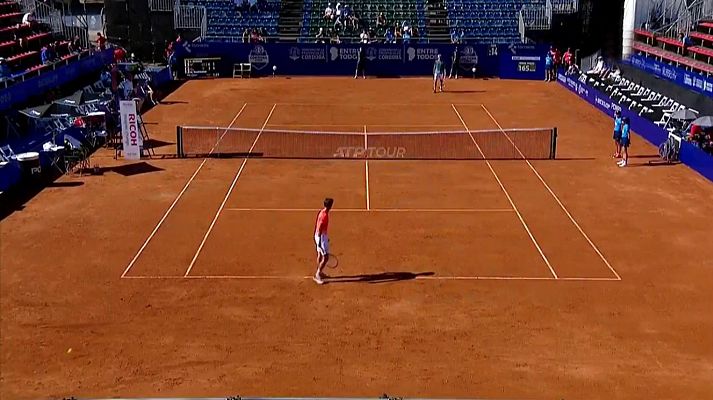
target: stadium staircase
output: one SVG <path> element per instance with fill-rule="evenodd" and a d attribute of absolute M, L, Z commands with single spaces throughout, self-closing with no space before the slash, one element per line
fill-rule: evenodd
<path fill-rule="evenodd" d="M 426 0 L 425 12 L 427 33 L 430 42 L 449 42 L 450 40 L 448 21 L 448 14 L 445 2 L 445 0 Z"/>
<path fill-rule="evenodd" d="M 300 35 L 300 27 L 304 6 L 303 0 L 283 0 L 282 2 L 279 20 L 279 37 L 281 42 L 297 42 Z"/>

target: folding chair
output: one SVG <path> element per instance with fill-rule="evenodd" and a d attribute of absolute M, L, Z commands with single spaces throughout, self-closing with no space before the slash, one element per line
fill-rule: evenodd
<path fill-rule="evenodd" d="M 16 159 L 16 156 L 10 145 L 6 145 L 1 147 L 0 148 L 0 155 L 4 160 L 8 162 L 13 159 Z"/>

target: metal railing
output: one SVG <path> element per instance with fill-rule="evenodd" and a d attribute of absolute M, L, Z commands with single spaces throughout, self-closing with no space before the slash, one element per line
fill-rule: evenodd
<path fill-rule="evenodd" d="M 598 59 L 601 55 L 601 50 L 597 50 L 596 52 L 588 56 L 581 59 L 579 64 L 582 71 L 587 71 L 593 69 Z"/>
<path fill-rule="evenodd" d="M 174 9 L 174 4 L 175 4 L 174 0 L 149 0 L 149 10 L 156 12 L 172 12 Z"/>
<path fill-rule="evenodd" d="M 186 29 L 199 31 L 201 37 L 205 37 L 207 33 L 207 12 L 205 6 L 182 5 L 179 0 L 174 3 L 173 14 L 174 12 L 174 29 Z"/>
<path fill-rule="evenodd" d="M 45 3 L 35 0 L 19 0 L 24 13 L 30 12 L 34 14 L 36 21 L 49 26 L 52 31 L 60 34 L 67 39 L 71 40 L 75 36 L 79 36 L 82 46 L 86 48 L 89 47 L 89 42 L 88 33 L 85 29 L 69 26 L 65 23 L 65 17 L 61 11 L 56 9 Z"/>
<path fill-rule="evenodd" d="M 526 39 L 526 29 L 524 19 L 523 11 L 521 9 L 518 13 L 518 29 L 520 34 L 520 38 L 522 43 L 525 43 Z"/>
<path fill-rule="evenodd" d="M 709 18 L 713 16 L 713 0 L 697 0 L 688 5 L 684 3 L 680 3 L 677 11 L 675 20 L 668 26 L 658 32 L 659 33 L 666 36 L 675 36 L 679 33 L 685 33 L 690 31 L 697 22 L 705 18 Z"/>
<path fill-rule="evenodd" d="M 579 8 L 579 0 L 552 0 L 553 12 L 557 14 L 570 14 L 578 12 Z"/>
<path fill-rule="evenodd" d="M 553 10 L 551 0 L 546 0 L 546 5 L 526 5 L 520 10 L 525 28 L 535 30 L 547 30 L 551 28 L 552 16 L 552 12 Z"/>

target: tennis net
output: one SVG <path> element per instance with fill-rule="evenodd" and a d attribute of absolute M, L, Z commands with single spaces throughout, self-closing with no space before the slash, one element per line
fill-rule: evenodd
<path fill-rule="evenodd" d="M 214 127 L 177 126 L 177 157 L 197 156 L 314 159 L 389 159 L 422 160 L 535 159 L 555 159 L 557 128 L 549 128 L 428 132 L 389 132 L 375 133 L 299 131 Z"/>

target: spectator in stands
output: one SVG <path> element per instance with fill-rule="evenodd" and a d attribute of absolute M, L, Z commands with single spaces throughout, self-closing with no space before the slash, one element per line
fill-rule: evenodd
<path fill-rule="evenodd" d="M 384 42 L 388 44 L 395 43 L 395 38 L 394 33 L 393 33 L 391 28 L 387 28 L 385 34 L 384 38 Z"/>
<path fill-rule="evenodd" d="M 112 85 L 112 78 L 110 69 L 109 67 L 104 69 L 103 69 L 100 75 L 100 80 L 102 84 L 103 84 L 105 88 L 110 88 Z"/>
<path fill-rule="evenodd" d="M 453 29 L 451 33 L 451 43 L 454 44 L 459 44 L 459 36 L 457 30 Z"/>
<path fill-rule="evenodd" d="M 403 34 L 403 43 L 406 44 L 410 43 L 410 41 L 412 34 L 411 27 L 405 22 L 404 21 Z"/>
<path fill-rule="evenodd" d="M 324 27 L 320 27 L 318 32 L 316 36 L 315 37 L 315 43 L 320 43 L 324 44 L 326 41 L 327 37 L 324 31 Z"/>
<path fill-rule="evenodd" d="M 98 49 L 98 50 L 102 51 L 106 49 L 106 44 L 107 40 L 106 39 L 101 32 L 97 33 L 96 45 Z M 180 39 L 180 34 L 178 38 Z"/>
<path fill-rule="evenodd" d="M 339 19 L 342 15 L 343 11 L 341 3 L 337 3 L 335 11 L 335 19 Z"/>
<path fill-rule="evenodd" d="M 590 70 L 585 73 L 588 75 L 595 75 L 600 77 L 607 72 L 607 68 L 603 58 L 602 56 L 598 56 L 597 62 L 593 69 Z"/>
<path fill-rule="evenodd" d="M 0 81 L 2 81 L 11 77 L 12 76 L 12 72 L 10 68 L 5 59 L 5 58 L 0 57 Z"/>
<path fill-rule="evenodd" d="M 342 22 L 341 16 L 337 16 L 334 23 L 333 30 L 336 32 L 342 32 L 344 28 L 344 26 Z"/>
<path fill-rule="evenodd" d="M 250 32 L 248 28 L 245 28 L 242 35 L 242 42 L 245 43 L 250 43 Z"/>
<path fill-rule="evenodd" d="M 341 42 L 341 41 L 338 34 L 336 30 L 333 30 L 331 34 L 330 43 L 333 44 L 340 44 Z"/>
<path fill-rule="evenodd" d="M 394 43 L 401 43 L 403 36 L 402 30 L 400 25 L 396 24 L 396 25 L 394 28 L 394 33 L 395 39 Z"/>
<path fill-rule="evenodd" d="M 21 24 L 24 26 L 34 26 L 36 22 L 36 20 L 35 16 L 33 12 L 24 13 Z"/>
<path fill-rule="evenodd" d="M 328 3 L 328 4 L 324 11 L 323 18 L 328 22 L 329 22 L 333 21 L 334 17 L 334 11 L 331 6 L 331 3 Z"/>
<path fill-rule="evenodd" d="M 574 63 L 572 63 L 568 68 L 566 72 L 566 75 L 570 75 L 577 76 L 581 75 L 581 72 L 579 66 Z"/>
<path fill-rule="evenodd" d="M 259 29 L 259 39 L 261 43 L 267 43 L 268 38 L 268 34 L 267 30 L 263 27 L 262 27 L 260 28 Z"/>
<path fill-rule="evenodd" d="M 451 67 L 448 78 L 451 79 L 458 79 L 458 73 L 460 65 L 460 53 L 457 46 L 456 46 L 453 53 L 452 58 L 452 62 Z"/>
<path fill-rule="evenodd" d="M 124 61 L 126 55 L 126 51 L 122 48 L 121 47 L 117 47 L 114 51 L 114 62 L 116 63 L 120 63 Z"/>
<path fill-rule="evenodd" d="M 131 100 L 134 96 L 134 87 L 131 75 L 127 74 L 122 80 L 119 86 L 120 95 L 122 100 Z"/>
<path fill-rule="evenodd" d="M 251 43 L 253 43 L 254 44 L 259 42 L 259 35 L 257 29 L 253 28 L 251 31 L 250 38 Z"/>
<path fill-rule="evenodd" d="M 81 41 L 79 35 L 75 35 L 75 36 L 69 44 L 68 49 L 70 53 L 78 53 L 82 51 Z"/>
<path fill-rule="evenodd" d="M 687 49 L 693 44 L 688 32 L 687 32 L 683 35 L 682 42 L 682 54 L 685 56 L 687 53 Z"/>
<path fill-rule="evenodd" d="M 40 53 L 41 60 L 42 64 L 48 64 L 52 61 L 51 54 L 49 47 L 46 45 L 41 48 Z"/>
<path fill-rule="evenodd" d="M 364 29 L 360 35 L 360 42 L 364 44 L 368 43 L 369 41 L 369 36 L 366 30 Z"/>
<path fill-rule="evenodd" d="M 352 30 L 356 31 L 359 27 L 360 23 L 360 20 L 358 16 L 352 11 L 349 16 L 348 18 L 349 26 L 350 24 Z"/>
<path fill-rule="evenodd" d="M 563 62 L 565 70 L 568 71 L 574 62 L 574 55 L 571 50 L 571 48 L 567 48 L 567 49 L 563 56 Z"/>
<path fill-rule="evenodd" d="M 377 30 L 384 29 L 382 28 L 386 27 L 386 19 L 383 12 L 380 12 L 377 17 L 376 26 Z"/>

